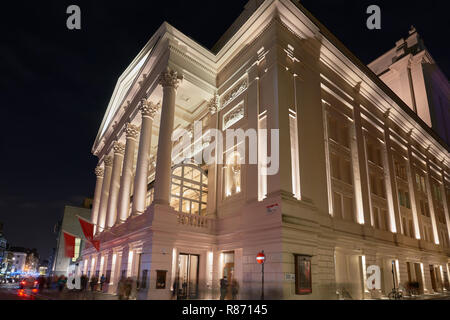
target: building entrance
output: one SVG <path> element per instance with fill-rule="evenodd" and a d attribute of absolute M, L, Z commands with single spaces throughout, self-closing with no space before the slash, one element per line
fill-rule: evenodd
<path fill-rule="evenodd" d="M 223 255 L 223 264 L 224 262 L 223 271 L 223 277 L 227 277 L 228 288 L 227 289 L 226 299 L 232 299 L 231 285 L 234 279 L 234 267 L 235 269 L 234 260 L 234 252 L 224 252 Z"/>
<path fill-rule="evenodd" d="M 199 263 L 199 255 L 189 254 L 183 254 L 181 253 L 178 258 L 178 267 L 176 279 L 176 283 L 177 295 L 178 299 L 194 299 L 198 298 L 198 285 Z"/>

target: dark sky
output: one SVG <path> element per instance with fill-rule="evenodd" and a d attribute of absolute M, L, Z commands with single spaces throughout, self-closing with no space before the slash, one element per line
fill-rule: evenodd
<path fill-rule="evenodd" d="M 65 204 L 80 205 L 84 197 L 92 196 L 95 182 L 94 170 L 97 161 L 90 151 L 117 79 L 161 24 L 165 20 L 209 49 L 240 13 L 247 1 L 241 0 L 215 1 L 211 0 L 171 1 L 146 1 L 140 0 L 114 1 L 94 0 L 17 1 L 2 3 L 0 18 L 0 105 L 1 111 L 0 158 L 0 219 L 4 224 L 5 236 L 12 245 L 38 248 L 42 258 L 47 258 L 55 244 L 55 236 L 52 232 L 53 226 L 61 217 Z M 447 8 L 443 7 L 446 1 L 423 1 L 303 0 L 302 3 L 366 64 L 394 46 L 396 40 L 406 36 L 410 26 L 414 25 L 425 40 L 426 45 L 446 75 L 450 75 L 450 53 L 447 33 L 450 29 Z M 364 26 L 367 18 L 366 9 L 369 4 L 378 4 L 382 10 L 382 30 L 370 31 Z M 82 31 L 69 31 L 66 27 L 66 8 L 72 4 L 80 5 L 82 13 Z"/>

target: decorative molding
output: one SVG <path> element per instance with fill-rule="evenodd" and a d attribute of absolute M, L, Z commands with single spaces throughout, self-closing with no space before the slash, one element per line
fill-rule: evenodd
<path fill-rule="evenodd" d="M 223 130 L 225 130 L 233 125 L 239 121 L 244 117 L 245 110 L 244 103 L 242 102 L 226 114 L 224 115 L 223 120 Z"/>
<path fill-rule="evenodd" d="M 103 177 L 104 175 L 104 169 L 101 167 L 97 166 L 94 171 L 96 176 L 99 177 Z"/>
<path fill-rule="evenodd" d="M 105 167 L 112 167 L 113 163 L 113 157 L 111 156 L 106 156 L 104 160 Z"/>
<path fill-rule="evenodd" d="M 149 117 L 153 119 L 158 110 L 160 106 L 159 104 L 155 104 L 150 101 L 149 101 L 146 99 L 142 99 L 141 102 L 139 109 L 143 117 Z"/>
<path fill-rule="evenodd" d="M 248 86 L 248 82 L 246 78 L 240 82 L 231 90 L 225 95 L 224 96 L 221 101 L 222 109 L 224 108 L 240 95 L 240 94 L 246 90 Z"/>
<path fill-rule="evenodd" d="M 116 141 L 114 144 L 113 149 L 114 149 L 114 153 L 117 154 L 123 155 L 125 152 L 125 144 Z"/>
<path fill-rule="evenodd" d="M 213 98 L 208 102 L 208 109 L 210 114 L 213 115 L 218 112 L 219 108 L 219 98 L 217 94 L 215 94 Z"/>
<path fill-rule="evenodd" d="M 140 132 L 140 127 L 137 126 L 130 123 L 128 123 L 125 130 L 126 136 L 126 138 L 130 138 L 135 139 L 137 138 Z"/>
<path fill-rule="evenodd" d="M 177 89 L 183 77 L 178 75 L 177 71 L 171 70 L 168 68 L 167 70 L 161 73 L 159 80 L 159 84 L 163 86 L 164 87 L 172 87 L 176 89 Z"/>

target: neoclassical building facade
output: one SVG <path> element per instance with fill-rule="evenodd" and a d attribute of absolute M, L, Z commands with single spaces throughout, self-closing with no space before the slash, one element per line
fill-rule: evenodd
<path fill-rule="evenodd" d="M 392 91 L 378 76 L 362 63 L 295 0 L 251 0 L 241 15 L 212 50 L 207 50 L 167 23 L 163 23 L 118 81 L 92 150 L 99 160 L 92 215 L 96 236 L 101 243 L 100 252 L 88 245 L 83 252 L 80 273 L 107 275 L 107 292 L 115 293 L 120 276 L 133 277 L 139 281 L 138 299 L 171 299 L 174 288 L 179 298 L 194 299 L 218 298 L 219 280 L 224 276 L 239 283 L 239 299 L 258 299 L 261 294 L 261 267 L 256 261 L 257 252 L 265 251 L 265 297 L 275 299 L 336 299 L 344 296 L 356 299 L 386 296 L 395 285 L 419 282 L 421 294 L 448 291 L 449 257 L 449 214 L 450 172 L 448 147 L 407 103 Z M 200 123 L 201 130 L 253 129 L 258 133 L 256 142 L 248 137 L 243 147 L 216 148 L 215 162 L 196 161 L 195 154 L 223 142 L 218 139 L 192 141 L 191 156 L 175 163 L 177 142 L 172 142 L 172 132 L 184 128 L 195 137 L 194 123 Z M 381 289 L 370 292 L 366 286 L 367 268 L 377 264 L 381 270 Z M 268 153 L 272 162 L 278 157 L 279 169 L 269 174 Z M 250 149 L 257 146 L 257 162 L 250 165 Z M 277 135 L 261 134 L 276 129 Z"/>

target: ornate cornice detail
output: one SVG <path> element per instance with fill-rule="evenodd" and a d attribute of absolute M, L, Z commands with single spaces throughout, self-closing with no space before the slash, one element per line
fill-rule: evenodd
<path fill-rule="evenodd" d="M 212 116 L 213 115 L 218 112 L 219 108 L 219 98 L 217 94 L 215 94 L 213 98 L 208 102 L 208 106 L 209 112 Z"/>
<path fill-rule="evenodd" d="M 225 130 L 233 125 L 243 118 L 244 118 L 245 108 L 244 103 L 242 103 L 238 105 L 224 116 L 223 121 L 223 130 Z"/>
<path fill-rule="evenodd" d="M 155 156 L 151 156 L 149 160 L 150 167 L 152 168 L 156 168 L 156 158 Z"/>
<path fill-rule="evenodd" d="M 166 71 L 162 72 L 159 78 L 159 84 L 163 86 L 164 87 L 173 87 L 176 89 L 178 88 L 180 81 L 184 78 L 181 76 L 179 76 L 177 72 L 168 68 Z"/>
<path fill-rule="evenodd" d="M 101 167 L 97 166 L 94 171 L 96 176 L 99 177 L 103 177 L 104 175 L 104 169 Z"/>
<path fill-rule="evenodd" d="M 111 156 L 106 156 L 104 160 L 105 167 L 112 167 L 113 163 L 113 157 Z"/>
<path fill-rule="evenodd" d="M 150 117 L 153 119 L 155 115 L 159 108 L 159 104 L 157 104 L 157 105 L 146 99 L 142 99 L 141 102 L 139 109 L 143 117 Z"/>
<path fill-rule="evenodd" d="M 140 132 L 140 128 L 137 126 L 130 123 L 128 123 L 125 130 L 126 136 L 126 138 L 130 138 L 135 139 L 137 138 Z"/>
<path fill-rule="evenodd" d="M 222 98 L 222 109 L 224 108 L 230 103 L 243 92 L 247 89 L 248 85 L 248 82 L 246 78 L 239 83 Z"/>
<path fill-rule="evenodd" d="M 117 154 L 123 155 L 125 152 L 125 144 L 116 141 L 114 144 L 113 149 L 114 149 L 114 153 Z"/>

